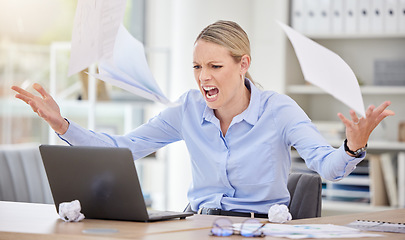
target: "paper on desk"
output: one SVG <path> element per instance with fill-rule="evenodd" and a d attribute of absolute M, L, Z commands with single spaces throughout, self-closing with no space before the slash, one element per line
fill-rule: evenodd
<path fill-rule="evenodd" d="M 383 235 L 363 232 L 357 229 L 352 228 L 338 225 L 330 224 L 300 224 L 296 225 L 284 224 L 279 224 L 267 223 L 262 229 L 266 236 L 283 237 L 293 239 L 316 238 L 348 238 L 371 237 L 380 237 Z M 248 233 L 250 229 L 252 232 L 259 228 L 263 223 L 244 223 L 243 226 L 244 230 L 248 231 Z M 240 230 L 242 226 L 241 222 L 233 225 L 234 230 Z"/>
<path fill-rule="evenodd" d="M 145 55 L 143 44 L 137 40 L 121 25 L 119 28 L 116 39 L 112 59 L 103 59 L 99 61 L 99 74 L 91 74 L 95 77 L 111 84 L 145 98 L 165 104 L 171 104 L 170 100 L 166 97 L 157 84 L 148 66 Z"/>
<path fill-rule="evenodd" d="M 278 22 L 285 32 L 290 40 L 293 46 L 300 64 L 305 80 L 321 88 L 348 106 L 362 116 L 365 117 L 365 110 L 360 88 L 355 75 L 351 69 L 344 60 L 335 53 L 313 41 L 304 36 L 288 26 L 280 22 Z"/>
<path fill-rule="evenodd" d="M 78 0 L 75 16 L 71 44 L 71 52 L 68 73 L 69 76 L 81 71 L 100 59 L 111 59 L 115 40 L 118 29 L 123 20 L 125 7 L 126 7 L 126 0 Z"/>

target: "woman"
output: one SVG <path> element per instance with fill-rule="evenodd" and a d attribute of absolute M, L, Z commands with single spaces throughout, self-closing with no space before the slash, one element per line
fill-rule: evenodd
<path fill-rule="evenodd" d="M 358 118 L 354 111 L 350 111 L 351 121 L 339 113 L 339 117 L 346 127 L 347 140 L 337 149 L 330 146 L 319 133 L 301 108 L 290 97 L 271 91 L 260 91 L 253 83 L 248 73 L 251 60 L 248 36 L 238 24 L 228 21 L 218 21 L 206 27 L 198 36 L 194 45 L 193 60 L 194 76 L 200 91 L 191 89 L 180 97 L 180 105 L 168 108 L 142 126 L 123 136 L 113 136 L 89 131 L 63 118 L 55 101 L 39 84 L 34 84 L 34 89 L 40 93 L 41 98 L 15 86 L 11 88 L 19 93 L 15 96 L 30 105 L 34 111 L 50 125 L 62 139 L 71 145 L 84 145 L 126 147 L 131 149 L 135 159 L 143 157 L 172 142 L 184 140 L 189 151 L 192 168 L 192 184 L 189 190 L 188 197 L 193 212 L 214 208 L 242 215 L 247 212 L 260 213 L 265 218 L 270 207 L 275 203 L 289 205 L 289 193 L 287 189 L 287 180 L 291 165 L 290 148 L 294 147 L 306 162 L 307 166 L 329 180 L 338 180 L 348 175 L 365 156 L 365 147 L 372 131 L 384 118 L 395 113 L 386 109 L 391 103 L 386 101 L 377 108 L 370 106 L 366 112 L 366 118 Z"/>

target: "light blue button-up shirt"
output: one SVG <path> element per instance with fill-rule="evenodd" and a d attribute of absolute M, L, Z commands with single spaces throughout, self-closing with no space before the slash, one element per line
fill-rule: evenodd
<path fill-rule="evenodd" d="M 222 133 L 219 120 L 215 116 L 214 111 L 207 106 L 199 90 L 190 90 L 180 97 L 181 104 L 173 107 L 169 107 L 143 125 L 123 136 L 113 136 L 106 134 L 89 131 L 71 121 L 67 132 L 59 137 L 72 145 L 80 145 L 125 147 L 131 149 L 135 159 L 141 158 L 172 142 L 184 140 L 187 146 L 190 157 L 192 169 L 192 182 L 187 196 L 194 211 L 202 207 L 215 208 L 226 210 L 267 213 L 271 205 L 276 203 L 288 205 L 290 199 L 287 187 L 287 181 L 291 165 L 291 145 L 295 148 L 306 163 L 309 168 L 317 172 L 324 178 L 330 180 L 339 180 L 354 170 L 356 165 L 364 158 L 365 154 L 358 158 L 351 157 L 345 151 L 342 144 L 341 148 L 336 149 L 329 145 L 321 135 L 301 108 L 290 97 L 271 91 L 261 91 L 247 80 L 247 86 L 250 86 L 251 96 L 248 108 L 232 120 L 225 137 Z"/>

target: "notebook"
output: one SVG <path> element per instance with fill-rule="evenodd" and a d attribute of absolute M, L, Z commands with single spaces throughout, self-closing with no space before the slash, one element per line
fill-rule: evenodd
<path fill-rule="evenodd" d="M 356 228 L 361 230 L 370 231 L 392 232 L 399 233 L 405 233 L 405 223 L 395 223 L 379 221 L 360 220 L 356 220 L 356 221 L 350 223 L 345 226 Z"/>
<path fill-rule="evenodd" d="M 148 212 L 144 199 L 139 181 L 132 154 L 129 149 L 122 148 L 89 147 L 77 146 L 41 145 L 39 148 L 54 201 L 57 212 L 60 203 L 79 200 L 82 208 L 81 212 L 88 218 L 93 219 L 125 220 L 132 221 L 151 221 L 164 220 L 176 218 L 184 219 L 185 217 L 193 215 L 193 213 L 187 212 L 155 211 Z"/>

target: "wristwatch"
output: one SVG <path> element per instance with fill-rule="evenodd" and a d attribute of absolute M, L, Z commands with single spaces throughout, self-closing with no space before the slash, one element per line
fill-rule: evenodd
<path fill-rule="evenodd" d="M 346 151 L 355 156 L 355 157 L 359 157 L 362 153 L 366 152 L 367 148 L 367 144 L 363 147 L 358 149 L 355 151 L 350 150 L 348 146 L 347 145 L 347 139 L 345 139 L 344 143 L 344 147 L 345 151 Z"/>

